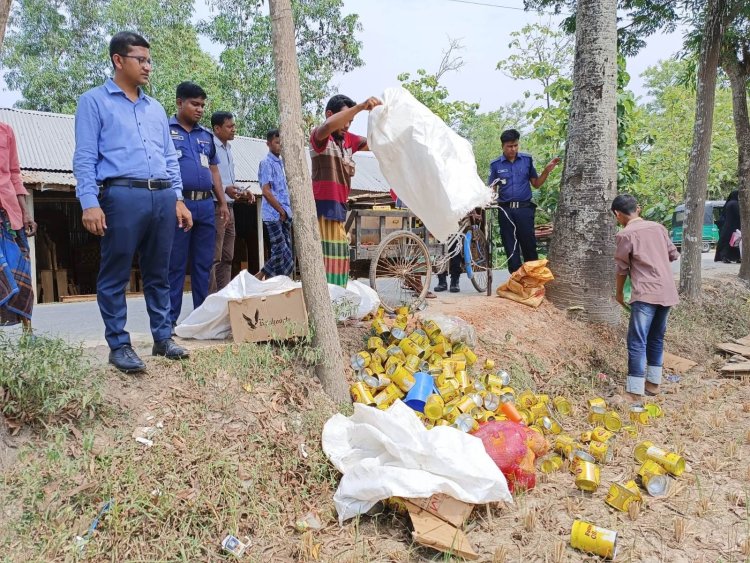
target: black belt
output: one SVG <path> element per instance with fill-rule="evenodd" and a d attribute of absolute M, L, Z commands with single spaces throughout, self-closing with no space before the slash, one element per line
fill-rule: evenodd
<path fill-rule="evenodd" d="M 509 202 L 500 202 L 499 205 L 501 207 L 509 208 L 513 209 L 520 208 L 537 207 L 532 201 L 511 201 Z"/>
<path fill-rule="evenodd" d="M 211 198 L 214 192 L 210 191 L 187 191 L 183 190 L 183 195 L 184 199 L 188 200 L 199 201 Z"/>
<path fill-rule="evenodd" d="M 147 180 L 118 177 L 105 180 L 103 184 L 105 188 L 114 186 L 138 188 L 148 189 L 153 191 L 156 190 L 168 189 L 172 187 L 172 182 L 168 180 L 155 180 L 147 179 Z"/>

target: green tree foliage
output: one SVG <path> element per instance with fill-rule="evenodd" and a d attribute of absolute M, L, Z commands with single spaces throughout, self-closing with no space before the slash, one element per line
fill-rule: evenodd
<path fill-rule="evenodd" d="M 265 136 L 267 129 L 278 127 L 278 115 L 272 53 L 270 18 L 262 11 L 262 3 L 257 0 L 210 0 L 210 5 L 217 11 L 217 15 L 200 26 L 201 31 L 224 48 L 220 56 L 224 86 L 230 92 L 240 131 L 255 136 Z M 336 72 L 348 72 L 364 64 L 360 58 L 361 42 L 354 36 L 361 28 L 357 14 L 343 15 L 343 0 L 293 0 L 293 6 L 303 108 L 309 125 L 319 119 L 327 97 L 332 94 L 330 82 Z"/>
<path fill-rule="evenodd" d="M 150 84 L 146 90 L 164 104 L 168 112 L 175 110 L 175 85 L 184 80 L 192 80 L 202 85 L 214 103 L 221 100 L 222 92 L 219 87 L 217 62 L 199 48 L 197 32 L 190 22 L 194 0 L 60 0 L 53 2 L 38 0 L 20 0 L 14 8 L 2 61 L 7 70 L 6 80 L 10 88 L 19 90 L 24 98 L 18 104 L 21 108 L 66 113 L 75 112 L 78 97 L 87 90 L 102 83 L 111 73 L 108 51 L 108 41 L 113 34 L 124 29 L 137 30 L 148 38 L 152 45 L 152 57 L 155 63 Z"/>

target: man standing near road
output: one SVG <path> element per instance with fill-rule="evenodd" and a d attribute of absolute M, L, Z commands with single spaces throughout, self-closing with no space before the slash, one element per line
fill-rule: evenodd
<path fill-rule="evenodd" d="M 230 141 L 234 140 L 236 129 L 234 118 L 230 112 L 220 111 L 212 113 L 211 122 L 214 138 L 214 146 L 219 160 L 218 165 L 219 172 L 227 204 L 228 219 L 222 226 L 221 217 L 222 206 L 215 199 L 215 211 L 216 239 L 209 291 L 213 293 L 224 288 L 231 280 L 232 267 L 236 234 L 234 211 L 234 202 L 240 202 L 254 203 L 255 199 L 254 195 L 248 191 L 239 191 L 235 184 L 235 174 L 234 161 Z"/>
<path fill-rule="evenodd" d="M 223 229 L 229 216 L 218 166 L 219 161 L 212 133 L 198 124 L 204 112 L 207 95 L 201 87 L 191 82 L 182 82 L 177 87 L 176 93 L 177 113 L 169 121 L 170 135 L 177 153 L 185 202 L 193 217 L 194 226 L 190 232 L 179 231 L 175 232 L 169 264 L 169 276 L 171 305 L 170 318 L 173 327 L 177 323 L 181 310 L 186 269 L 189 256 L 193 305 L 195 309 L 203 303 L 208 294 L 209 280 L 214 258 L 216 231 L 215 215 L 219 222 L 218 228 Z M 216 198 L 217 211 L 212 197 Z"/>
<path fill-rule="evenodd" d="M 145 299 L 154 340 L 153 355 L 176 359 L 187 357 L 188 353 L 171 339 L 168 267 L 170 252 L 176 228 L 188 231 L 192 226 L 191 214 L 184 204 L 177 157 L 170 135 L 165 110 L 156 100 L 144 94 L 141 87 L 147 83 L 152 67 L 148 42 L 141 35 L 121 31 L 110 40 L 109 55 L 114 68 L 114 78 L 87 92 L 79 99 L 75 122 L 76 141 L 73 168 L 77 182 L 76 193 L 83 209 L 83 225 L 91 233 L 101 237 L 101 262 L 97 285 L 97 300 L 105 326 L 105 336 L 110 349 L 109 362 L 125 373 L 144 371 L 145 365 L 132 348 L 129 335 L 125 330 L 127 311 L 125 290 L 128 283 L 134 254 L 138 251 Z"/>
<path fill-rule="evenodd" d="M 269 152 L 265 159 L 260 162 L 258 174 L 258 178 L 263 192 L 262 213 L 262 220 L 268 234 L 271 251 L 271 255 L 257 276 L 260 280 L 280 275 L 288 276 L 292 274 L 294 266 L 291 231 L 292 215 L 288 189 L 283 162 L 281 158 L 281 147 L 280 134 L 278 128 L 267 132 L 267 144 Z"/>
<path fill-rule="evenodd" d="M 326 121 L 313 130 L 310 137 L 312 168 L 312 182 L 321 237 L 327 281 L 332 284 L 346 287 L 349 275 L 349 247 L 348 236 L 344 228 L 348 209 L 348 199 L 351 188 L 351 179 L 355 172 L 354 153 L 361 150 L 368 150 L 366 138 L 348 132 L 351 122 L 358 113 L 365 110 L 369 111 L 382 103 L 379 99 L 372 97 L 358 104 L 345 95 L 337 94 L 328 101 L 325 111 Z"/>
<path fill-rule="evenodd" d="M 520 133 L 512 128 L 501 133 L 502 155 L 490 163 L 489 186 L 497 188 L 498 193 L 500 233 L 508 262 L 508 269 L 511 274 L 522 266 L 521 254 L 524 262 L 538 259 L 535 231 L 535 213 L 536 205 L 531 201 L 532 195 L 531 187 L 540 188 L 545 182 L 549 174 L 560 162 L 560 158 L 554 158 L 544 169 L 541 175 L 536 172 L 531 155 L 519 152 Z"/>

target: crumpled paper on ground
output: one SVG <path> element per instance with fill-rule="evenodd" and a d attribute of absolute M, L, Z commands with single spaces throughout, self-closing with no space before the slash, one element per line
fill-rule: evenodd
<path fill-rule="evenodd" d="M 499 501 L 513 502 L 505 477 L 486 452 L 480 439 L 453 428 L 439 426 L 428 431 L 409 407 L 398 399 L 387 411 L 356 403 L 351 418 L 337 413 L 326 422 L 322 436 L 323 450 L 334 465 L 344 475 L 333 498 L 340 523 L 359 514 L 367 513 L 378 501 L 394 496 L 412 498 L 427 498 L 436 493 L 443 493 L 467 503 L 480 504 Z"/>
<path fill-rule="evenodd" d="M 496 291 L 497 295 L 535 308 L 539 306 L 544 299 L 545 293 L 545 284 L 554 279 L 552 272 L 547 266 L 548 260 L 544 259 L 525 262 L 511 277 L 506 283 L 499 286 Z"/>
<path fill-rule="evenodd" d="M 279 276 L 261 281 L 244 269 L 223 289 L 208 296 L 202 305 L 190 313 L 174 330 L 178 337 L 204 340 L 228 338 L 231 334 L 228 306 L 229 300 L 250 297 L 275 295 L 303 286 L 299 283 L 286 276 Z M 351 318 L 361 319 L 368 315 L 376 312 L 380 304 L 380 300 L 376 292 L 366 285 L 355 280 L 350 280 L 346 289 L 329 283 L 328 288 L 334 310 L 339 321 Z"/>

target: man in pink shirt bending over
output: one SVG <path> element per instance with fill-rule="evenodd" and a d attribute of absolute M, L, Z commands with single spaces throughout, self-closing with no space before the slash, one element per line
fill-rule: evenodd
<path fill-rule="evenodd" d="M 631 402 L 639 402 L 644 395 L 657 395 L 662 376 L 663 356 L 663 343 L 670 308 L 679 302 L 670 262 L 678 260 L 679 254 L 669 237 L 667 230 L 660 224 L 640 218 L 640 206 L 632 195 L 622 194 L 613 199 L 611 209 L 622 229 L 616 236 L 616 249 L 615 254 L 617 291 L 616 301 L 626 307 L 623 291 L 627 276 L 631 278 L 632 294 L 630 304 L 631 314 L 627 337 L 628 355 L 628 373 L 625 398 Z"/>

